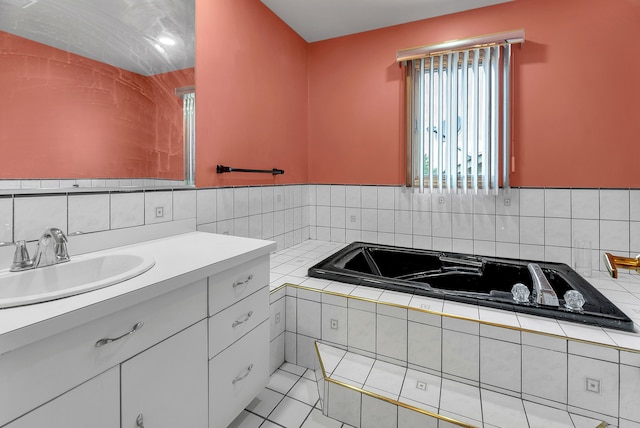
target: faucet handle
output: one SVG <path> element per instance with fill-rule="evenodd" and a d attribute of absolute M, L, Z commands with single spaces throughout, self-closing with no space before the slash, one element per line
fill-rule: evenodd
<path fill-rule="evenodd" d="M 14 254 L 14 258 L 10 271 L 18 271 L 33 268 L 33 262 L 30 257 L 28 251 L 25 240 L 20 240 L 15 243 L 16 249 Z"/>
<path fill-rule="evenodd" d="M 15 242 L 1 242 L 0 246 L 6 246 L 13 245 L 16 247 L 13 260 L 10 269 L 11 272 L 15 272 L 30 269 L 34 267 L 34 264 L 29 255 L 25 240 L 20 240 Z"/>

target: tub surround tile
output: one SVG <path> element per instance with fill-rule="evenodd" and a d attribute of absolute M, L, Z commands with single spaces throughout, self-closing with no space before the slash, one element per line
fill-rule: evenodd
<path fill-rule="evenodd" d="M 297 302 L 297 333 L 319 339 L 321 336 L 321 303 L 303 299 L 300 295 L 303 290 L 299 290 Z"/>
<path fill-rule="evenodd" d="M 628 254 L 629 249 L 630 237 L 629 233 L 630 229 L 630 223 L 625 221 L 605 220 L 600 220 L 600 248 L 604 251 L 623 252 L 622 256 Z"/>
<path fill-rule="evenodd" d="M 520 191 L 520 215 L 528 217 L 544 217 L 545 213 L 545 194 L 544 189 L 528 188 L 522 188 Z"/>
<path fill-rule="evenodd" d="M 384 210 L 393 210 L 395 207 L 395 187 L 389 186 L 377 186 L 377 198 L 378 204 L 377 208 Z"/>
<path fill-rule="evenodd" d="M 408 322 L 407 347 L 407 363 L 433 370 L 438 372 L 442 371 L 442 328 L 413 322 Z"/>
<path fill-rule="evenodd" d="M 522 371 L 521 362 L 521 345 L 498 340 L 482 337 L 480 339 L 480 380 L 481 384 L 486 384 L 511 391 L 518 392 L 522 391 L 521 382 L 521 375 Z"/>
<path fill-rule="evenodd" d="M 473 214 L 473 199 L 463 194 L 451 194 L 451 212 L 461 214 Z"/>
<path fill-rule="evenodd" d="M 402 367 L 382 361 L 376 360 L 364 384 L 364 389 L 368 389 L 371 388 L 379 390 L 396 397 L 397 398 L 400 394 L 407 370 Z"/>
<path fill-rule="evenodd" d="M 410 400 L 421 403 L 435 409 L 439 408 L 440 400 L 440 396 L 442 380 L 439 376 L 432 375 L 408 368 L 405 376 L 400 395 L 401 398 Z"/>
<path fill-rule="evenodd" d="M 555 401 L 559 403 L 567 403 L 567 354 L 546 349 L 522 346 L 522 393 Z"/>
<path fill-rule="evenodd" d="M 570 219 L 562 218 L 547 218 L 545 221 L 545 239 L 544 243 L 548 246 L 567 247 L 571 247 L 571 223 Z"/>
<path fill-rule="evenodd" d="M 359 310 L 352 308 L 348 308 L 348 344 L 349 348 L 355 348 L 374 353 L 376 350 L 376 331 L 375 327 L 376 319 L 376 314 L 371 312 Z"/>
<path fill-rule="evenodd" d="M 361 428 L 397 428 L 398 420 L 398 407 L 395 405 L 379 399 L 365 395 L 362 395 Z"/>
<path fill-rule="evenodd" d="M 409 306 L 415 308 L 435 312 L 442 312 L 444 303 L 444 300 L 440 299 L 423 296 L 413 295 L 410 300 Z"/>
<path fill-rule="evenodd" d="M 614 363 L 568 354 L 568 405 L 617 418 L 618 417 L 619 385 L 619 366 Z"/>
<path fill-rule="evenodd" d="M 473 213 L 481 215 L 496 215 L 496 200 L 495 196 L 491 195 L 486 195 L 480 194 L 478 195 L 472 195 L 473 205 Z"/>
<path fill-rule="evenodd" d="M 515 398 L 489 391 L 483 390 L 481 396 L 483 419 L 485 423 L 498 427 L 523 428 L 529 428 L 529 424 L 526 416 L 524 407 L 521 400 Z"/>
<path fill-rule="evenodd" d="M 519 216 L 520 212 L 520 188 L 511 188 L 510 189 L 501 191 L 496 197 L 496 215 L 513 216 Z"/>
<path fill-rule="evenodd" d="M 404 306 L 408 306 L 412 296 L 408 294 L 392 291 L 384 290 L 378 300 L 380 302 L 384 302 Z M 406 320 L 406 315 L 404 317 Z"/>
<path fill-rule="evenodd" d="M 447 379 L 442 379 L 442 385 L 440 403 L 440 414 L 444 415 L 443 411 L 449 411 L 471 419 L 477 424 L 477 421 L 482 421 L 482 410 L 480 392 L 478 388 L 460 383 Z M 465 403 L 464 406 L 460 406 L 460 403 Z"/>
<path fill-rule="evenodd" d="M 545 205 L 545 217 L 568 218 L 571 216 L 571 191 L 568 189 L 544 189 Z"/>
<path fill-rule="evenodd" d="M 347 308 L 343 307 L 326 304 L 322 304 L 322 323 L 321 336 L 323 340 L 342 345 L 346 347 L 348 342 L 348 335 Z"/>
<path fill-rule="evenodd" d="M 378 314 L 376 320 L 376 355 L 389 357 L 403 361 L 407 361 L 407 323 L 406 319 L 400 319 Z"/>
<path fill-rule="evenodd" d="M 470 240 L 474 238 L 473 230 L 474 232 L 473 215 L 471 214 L 461 214 L 453 213 L 451 217 L 452 219 L 452 237 L 459 239 L 466 239 Z"/>
<path fill-rule="evenodd" d="M 443 329 L 442 332 L 442 372 L 452 374 L 475 382 L 479 381 L 479 365 L 480 361 L 479 336 Z"/>
<path fill-rule="evenodd" d="M 438 419 L 412 410 L 400 407 L 398 409 L 398 428 L 411 428 L 415 427 L 428 428 L 438 428 Z M 447 428 L 443 425 L 439 426 L 443 428 Z"/>
<path fill-rule="evenodd" d="M 600 192 L 596 189 L 571 189 L 571 214 L 573 219 L 600 219 Z"/>
<path fill-rule="evenodd" d="M 630 216 L 630 197 L 629 190 L 607 189 L 602 189 L 600 192 L 600 218 L 607 220 L 629 220 Z"/>
<path fill-rule="evenodd" d="M 425 212 L 431 212 L 431 203 L 432 199 L 430 194 L 426 193 L 412 193 L 412 208 L 414 211 Z M 639 209 L 639 213 L 638 220 L 640 220 L 640 206 Z"/>

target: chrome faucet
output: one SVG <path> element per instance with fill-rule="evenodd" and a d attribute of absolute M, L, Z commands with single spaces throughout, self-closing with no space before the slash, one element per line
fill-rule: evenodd
<path fill-rule="evenodd" d="M 34 266 L 33 262 L 30 258 L 26 245 L 26 241 L 22 240 L 15 242 L 0 242 L 0 247 L 13 245 L 16 247 L 13 260 L 10 269 L 11 272 L 17 272 L 25 270 L 32 269 Z"/>
<path fill-rule="evenodd" d="M 533 287 L 532 296 L 535 303 L 550 306 L 559 306 L 559 301 L 555 292 L 548 281 L 539 265 L 534 263 L 529 263 L 527 267 L 531 275 L 533 282 Z"/>
<path fill-rule="evenodd" d="M 55 264 L 62 263 L 70 260 L 67 248 L 67 238 L 61 230 L 56 228 L 48 228 L 42 235 L 38 241 L 36 252 L 33 258 L 33 268 L 48 266 Z"/>

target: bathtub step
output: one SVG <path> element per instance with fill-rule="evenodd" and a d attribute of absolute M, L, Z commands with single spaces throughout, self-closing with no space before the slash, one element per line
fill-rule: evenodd
<path fill-rule="evenodd" d="M 417 427 L 432 428 L 475 427 L 534 428 L 552 427 L 561 428 L 595 428 L 614 427 L 604 422 L 483 388 L 429 373 L 382 361 L 325 344 L 316 342 L 316 347 L 320 368 L 315 371 L 324 415 L 355 427 L 373 426 L 407 428 Z"/>

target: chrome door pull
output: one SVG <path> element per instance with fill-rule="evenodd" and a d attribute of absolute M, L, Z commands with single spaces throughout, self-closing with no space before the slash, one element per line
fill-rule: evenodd
<path fill-rule="evenodd" d="M 243 281 L 239 281 L 241 280 L 236 281 L 233 283 L 233 287 L 235 288 L 241 285 L 243 285 L 247 283 L 251 280 L 253 279 L 253 274 L 251 274 Z"/>
<path fill-rule="evenodd" d="M 249 311 L 241 320 L 237 320 L 232 323 L 232 328 L 233 328 L 246 322 L 250 319 L 253 314 L 253 311 Z"/>
<path fill-rule="evenodd" d="M 120 336 L 113 338 L 104 338 L 99 340 L 95 343 L 95 347 L 101 347 L 112 342 L 119 340 L 134 333 L 143 327 L 144 323 L 142 321 L 135 324 L 130 331 L 127 332 Z"/>
<path fill-rule="evenodd" d="M 238 376 L 233 379 L 232 384 L 234 385 L 238 382 L 243 380 L 244 379 L 249 375 L 253 368 L 253 364 L 250 364 L 242 375 Z"/>

